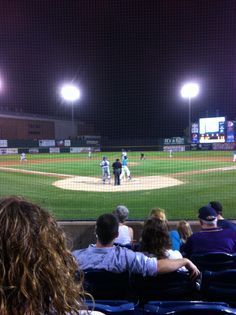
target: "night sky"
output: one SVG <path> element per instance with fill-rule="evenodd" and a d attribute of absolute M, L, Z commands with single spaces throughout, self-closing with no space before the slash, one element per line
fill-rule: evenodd
<path fill-rule="evenodd" d="M 3 83 L 3 88 L 0 94 L 0 108 L 69 118 L 71 114 L 70 107 L 63 102 L 59 95 L 59 87 L 63 82 L 72 81 L 81 86 L 82 98 L 75 105 L 77 118 L 93 125 L 102 136 L 125 137 L 158 137 L 181 136 L 188 123 L 188 101 L 181 98 L 180 91 L 182 84 L 189 80 L 194 80 L 200 83 L 200 95 L 192 101 L 192 120 L 208 116 L 225 115 L 230 119 L 236 119 L 236 0 L 73 0 L 46 0 L 42 1 L 32 0 L 6 0 L 0 2 L 0 73 Z"/>

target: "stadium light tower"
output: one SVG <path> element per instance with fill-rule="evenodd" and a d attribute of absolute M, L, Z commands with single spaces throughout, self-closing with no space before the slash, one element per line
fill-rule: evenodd
<path fill-rule="evenodd" d="M 188 83 L 184 84 L 181 90 L 181 96 L 188 99 L 189 111 L 189 130 L 188 129 L 189 142 L 191 142 L 191 99 L 195 97 L 199 94 L 199 85 L 196 83 L 190 82 L 192 83 Z"/>
<path fill-rule="evenodd" d="M 71 114 L 72 122 L 72 127 L 74 132 L 74 102 L 80 99 L 81 94 L 80 91 L 76 85 L 72 84 L 66 84 L 62 86 L 61 91 L 61 95 L 64 100 L 71 103 L 72 112 Z"/>

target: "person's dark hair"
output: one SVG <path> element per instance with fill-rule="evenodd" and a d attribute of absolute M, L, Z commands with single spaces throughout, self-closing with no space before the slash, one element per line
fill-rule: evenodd
<path fill-rule="evenodd" d="M 215 210 L 217 214 L 222 214 L 223 210 L 222 204 L 218 201 L 212 201 L 208 203 L 210 204 L 209 205 Z"/>
<path fill-rule="evenodd" d="M 155 256 L 159 259 L 166 258 L 166 253 L 165 255 L 166 250 L 170 249 L 171 247 L 171 242 L 168 231 L 168 228 L 164 221 L 154 217 L 151 217 L 145 221 L 143 228 L 141 239 L 141 250 L 142 252 L 151 254 Z"/>
<path fill-rule="evenodd" d="M 98 217 L 96 224 L 96 234 L 98 238 L 102 245 L 106 245 L 108 244 L 114 239 L 118 236 L 118 232 L 119 224 L 117 218 L 112 214 L 111 214 L 107 213 L 109 214 L 104 214 Z"/>
<path fill-rule="evenodd" d="M 58 314 L 62 315 L 71 314 L 79 314 L 80 309 L 85 309 L 84 302 L 84 293 L 81 282 L 75 282 L 75 275 L 78 269 L 76 261 L 69 250 L 67 249 L 65 235 L 53 217 L 39 206 L 20 197 L 12 196 L 0 199 L 0 302 L 0 315 L 27 315 Z"/>

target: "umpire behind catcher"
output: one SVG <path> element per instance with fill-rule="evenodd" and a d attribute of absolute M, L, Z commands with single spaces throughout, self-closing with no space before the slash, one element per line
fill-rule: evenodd
<path fill-rule="evenodd" d="M 119 159 L 117 158 L 115 162 L 112 164 L 114 177 L 115 180 L 114 185 L 120 185 L 120 176 L 122 169 L 122 165 Z"/>

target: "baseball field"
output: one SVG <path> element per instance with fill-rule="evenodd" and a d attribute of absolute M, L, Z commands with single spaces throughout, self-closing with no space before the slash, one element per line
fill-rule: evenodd
<path fill-rule="evenodd" d="M 117 157 L 120 158 L 120 152 L 100 153 L 93 153 L 90 160 L 86 153 L 74 154 L 41 154 L 27 155 L 27 162 L 20 162 L 19 156 L 0 156 L 0 195 L 20 195 L 35 201 L 55 214 L 56 218 L 61 220 L 88 219 L 96 219 L 99 214 L 112 211 L 118 203 L 126 205 L 130 211 L 130 219 L 142 219 L 146 217 L 150 209 L 154 207 L 160 207 L 166 210 L 168 219 L 196 219 L 197 209 L 212 200 L 219 200 L 223 204 L 225 218 L 236 219 L 236 163 L 232 163 L 232 152 L 212 151 L 175 152 L 171 159 L 167 152 L 144 152 L 146 160 L 140 160 L 140 152 L 128 152 L 128 164 L 132 177 L 131 181 L 126 180 L 122 181 L 121 186 L 114 186 L 113 174 L 110 183 L 102 184 L 100 162 L 103 155 L 107 156 L 111 166 Z"/>

